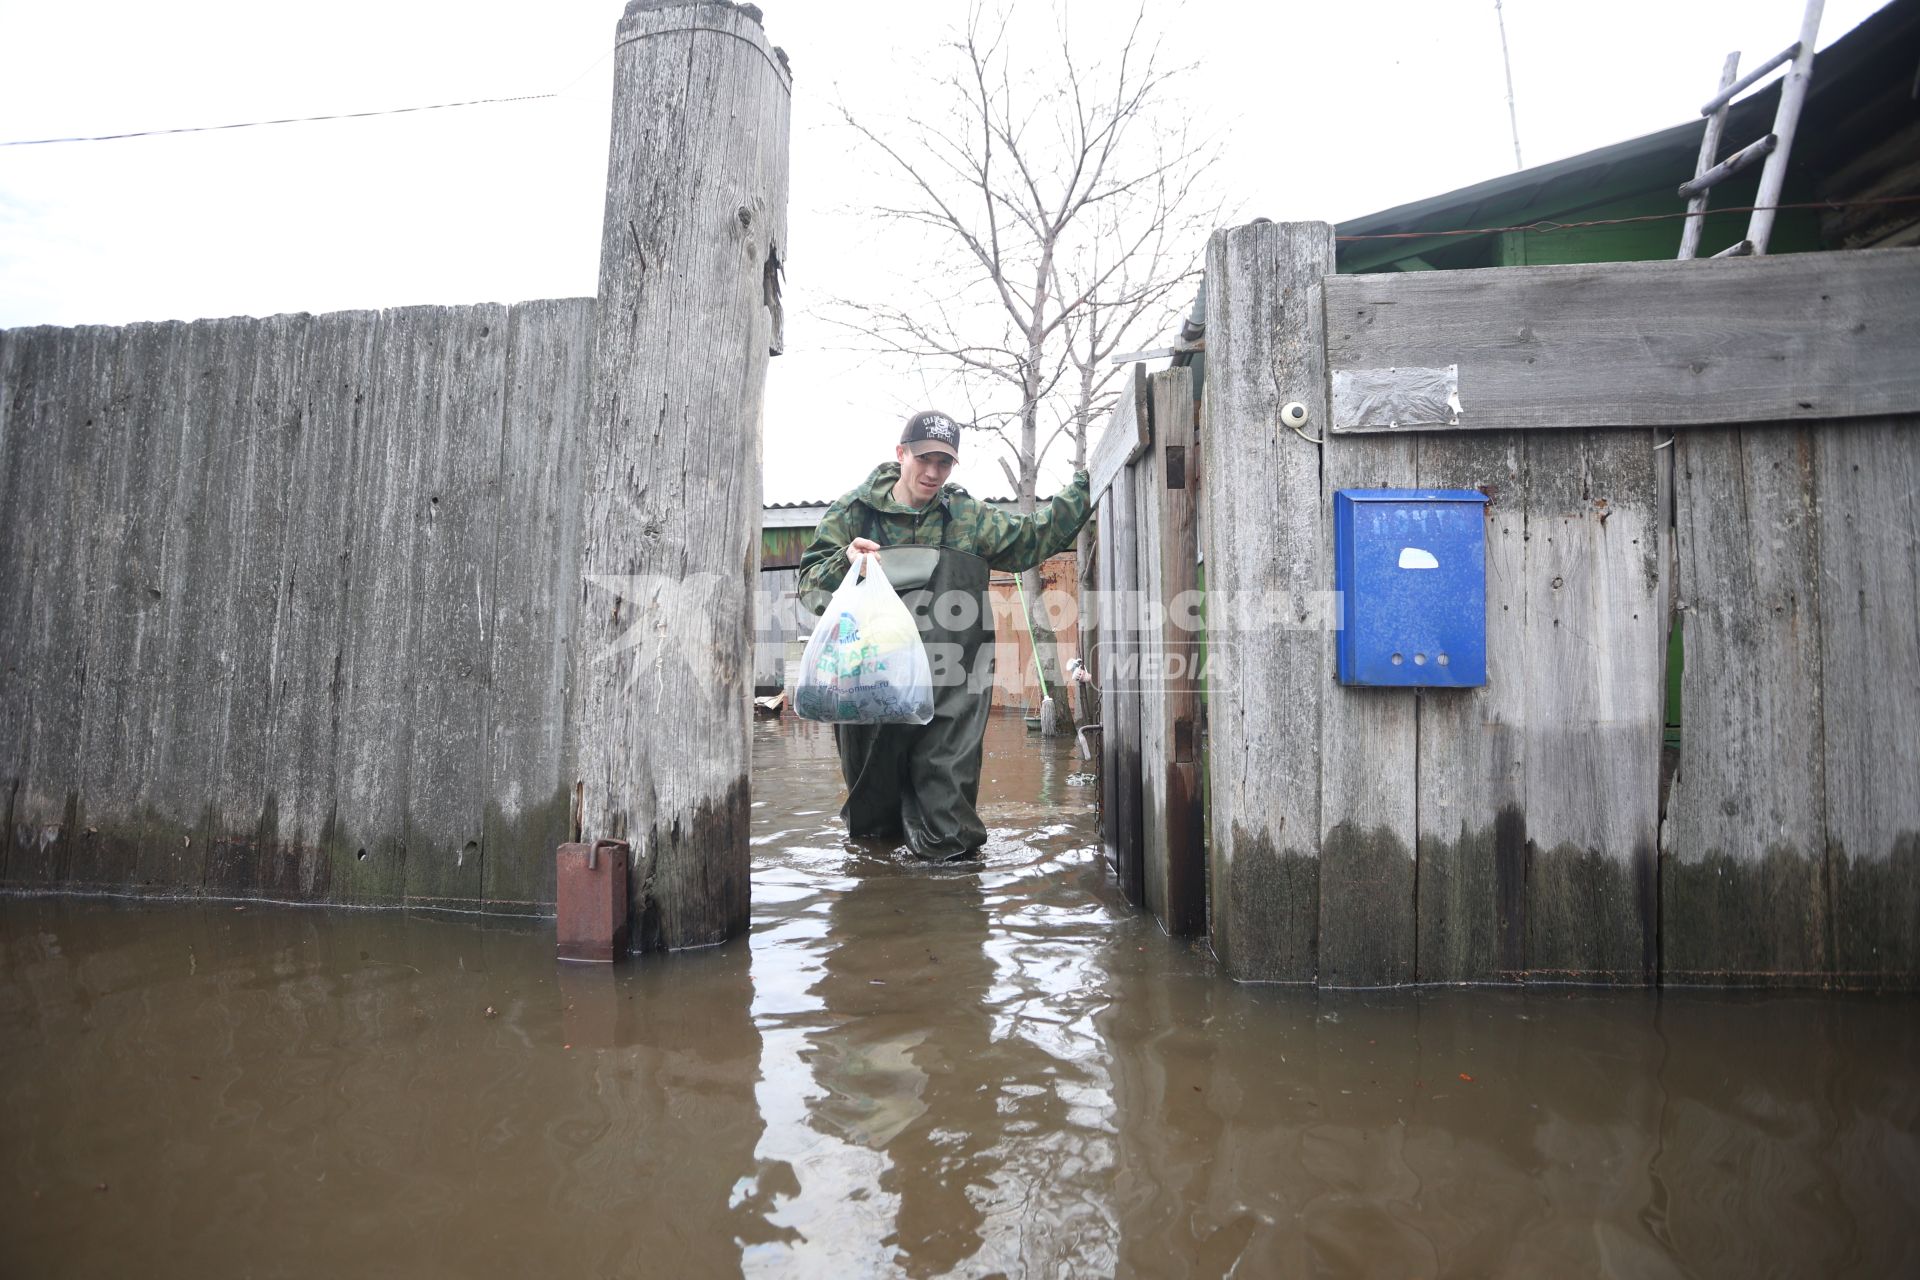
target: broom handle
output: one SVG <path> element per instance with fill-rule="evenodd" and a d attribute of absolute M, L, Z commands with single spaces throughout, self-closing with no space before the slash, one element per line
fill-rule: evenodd
<path fill-rule="evenodd" d="M 1024 586 L 1020 573 L 1014 573 L 1016 587 L 1022 605 L 1023 617 L 1027 624 L 1035 669 L 1043 694 L 1043 700 L 1050 699 L 1050 694 L 1038 656 L 1037 641 L 1032 627 L 1030 613 L 1024 593 Z"/>

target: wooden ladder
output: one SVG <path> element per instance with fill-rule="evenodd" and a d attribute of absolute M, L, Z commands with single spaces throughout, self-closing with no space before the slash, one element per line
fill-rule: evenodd
<path fill-rule="evenodd" d="M 1783 190 L 1792 143 L 1808 87 L 1824 0 L 1808 0 L 1798 41 L 1736 81 L 1740 52 L 1729 53 L 1724 65 L 1718 94 L 1700 109 L 1707 119 L 1694 179 L 1680 186 L 1677 193 L 1689 202 L 1678 258 L 1685 260 L 1697 256 L 1710 188 L 1761 161 L 1765 161 L 1746 237 L 1714 257 L 1760 256 L 1767 253 L 1776 208 Z M 1730 102 L 1780 65 L 1792 63 L 1784 79 L 1772 131 L 1717 163 L 1716 158 Z"/>

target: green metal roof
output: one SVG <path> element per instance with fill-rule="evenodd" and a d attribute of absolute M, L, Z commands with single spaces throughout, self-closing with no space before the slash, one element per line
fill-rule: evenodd
<path fill-rule="evenodd" d="M 1693 176 L 1705 118 L 1343 222 L 1335 236 L 1346 237 L 1671 215 L 1685 212 L 1675 188 Z M 1823 198 L 1824 179 L 1916 118 L 1911 89 L 1920 53 L 1920 0 L 1893 0 L 1818 55 L 1790 167 L 1787 203 Z M 1529 262 L 1610 261 L 1672 257 L 1677 253 L 1681 222 L 1676 215 L 1666 220 L 1569 231 L 1527 231 L 1524 247 L 1495 235 L 1338 242 L 1337 259 L 1340 272 L 1506 265 Z M 1731 107 L 1722 146 L 1723 155 L 1769 131 L 1778 102 L 1778 79 Z M 1779 219 L 1774 252 L 1828 248 L 1813 210 Z M 1759 173 L 1754 170 L 1714 189 L 1709 207 L 1731 208 L 1751 203 Z M 1746 215 L 1709 216 L 1704 255 L 1741 238 Z M 1572 234 L 1584 242 L 1572 251 L 1546 243 Z"/>
<path fill-rule="evenodd" d="M 1337 269 L 1341 274 L 1557 263 L 1672 259 L 1677 255 L 1685 206 L 1676 189 L 1693 176 L 1706 120 L 1700 119 L 1349 220 L 1334 227 L 1337 238 L 1592 222 L 1606 225 L 1420 236 L 1404 239 L 1336 239 Z M 1920 0 L 1893 0 L 1817 55 L 1788 174 L 1784 204 L 1843 199 L 1867 189 L 1876 197 L 1920 194 L 1920 169 L 1909 164 L 1920 145 Z M 1785 253 L 1850 247 L 1920 221 L 1920 203 L 1852 209 L 1844 214 L 1807 209 L 1783 211 L 1777 218 L 1769 252 Z M 1752 204 L 1760 175 L 1757 167 L 1713 189 L 1699 253 L 1708 256 L 1744 237 L 1748 215 L 1729 211 Z M 1722 157 L 1770 130 L 1779 97 L 1779 78 L 1731 106 L 1721 148 Z M 1188 344 L 1204 334 L 1206 285 L 1204 278 L 1179 337 Z M 1194 396 L 1200 397 L 1205 371 L 1204 352 L 1189 351 L 1173 359 L 1194 369 Z"/>

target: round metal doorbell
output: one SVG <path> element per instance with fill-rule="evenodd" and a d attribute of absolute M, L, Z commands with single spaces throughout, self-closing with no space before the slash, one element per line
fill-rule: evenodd
<path fill-rule="evenodd" d="M 1306 423 L 1308 416 L 1306 405 L 1296 401 L 1287 403 L 1281 410 L 1281 416 L 1284 424 L 1293 429 L 1298 429 Z"/>

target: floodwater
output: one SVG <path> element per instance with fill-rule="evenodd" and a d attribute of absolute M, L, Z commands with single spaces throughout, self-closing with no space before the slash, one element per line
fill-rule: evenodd
<path fill-rule="evenodd" d="M 40 899 L 0 900 L 0 1271 L 9 1276 L 239 1275 L 550 1276 L 1572 1276 L 1920 1275 L 1920 1002 L 1903 998 L 1473 990 L 1335 995 L 1233 986 L 1204 955 L 1120 905 L 1095 857 L 1091 788 L 1074 785 L 1070 743 L 1041 745 L 1011 716 L 992 725 L 982 807 L 995 837 L 981 865 L 927 870 L 843 840 L 830 735 L 790 720 L 756 725 L 754 921 L 750 937 L 721 948 L 606 968 L 556 966 L 549 925 L 431 914 Z"/>

